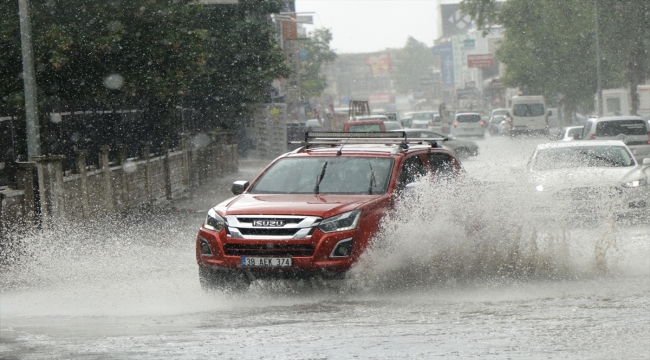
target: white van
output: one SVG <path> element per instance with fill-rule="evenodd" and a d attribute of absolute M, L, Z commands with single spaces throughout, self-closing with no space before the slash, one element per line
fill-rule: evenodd
<path fill-rule="evenodd" d="M 511 101 L 510 109 L 507 115 L 510 135 L 538 133 L 548 136 L 548 120 L 544 96 L 514 96 Z"/>

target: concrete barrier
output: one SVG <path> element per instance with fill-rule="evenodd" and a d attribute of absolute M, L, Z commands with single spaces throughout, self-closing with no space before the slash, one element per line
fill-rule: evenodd
<path fill-rule="evenodd" d="M 59 155 L 37 157 L 33 163 L 21 163 L 17 174 L 16 189 L 11 189 L 0 192 L 2 202 L 0 208 L 0 231 L 11 231 L 12 225 L 22 221 L 29 224 L 34 224 L 34 200 L 36 195 L 40 200 L 40 209 L 44 226 L 53 221 L 69 220 L 73 221 L 100 216 L 109 212 L 121 212 L 144 205 L 154 205 L 169 202 L 183 197 L 192 188 L 208 182 L 211 178 L 238 171 L 238 157 L 237 146 L 232 135 L 227 133 L 219 135 L 207 145 L 194 146 L 188 135 L 181 140 L 181 148 L 173 151 L 164 143 L 162 155 L 151 156 L 149 144 L 142 144 L 139 159 L 126 159 L 124 148 L 119 151 L 118 164 L 109 164 L 109 150 L 107 146 L 101 148 L 98 168 L 88 170 L 86 163 L 87 151 L 81 150 L 76 151 L 76 173 L 63 175 L 61 163 L 64 157 Z M 33 178 L 34 168 L 38 174 L 38 194 L 33 193 Z"/>

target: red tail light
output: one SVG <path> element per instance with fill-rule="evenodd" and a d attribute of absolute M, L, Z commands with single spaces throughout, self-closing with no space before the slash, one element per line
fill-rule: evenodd
<path fill-rule="evenodd" d="M 456 126 L 457 128 L 458 122 L 454 122 L 453 125 L 456 129 Z"/>
<path fill-rule="evenodd" d="M 480 121 L 480 125 L 483 126 L 485 125 L 485 121 Z"/>
<path fill-rule="evenodd" d="M 595 134 L 591 134 L 590 138 L 588 139 L 592 140 L 596 139 L 596 135 Z"/>

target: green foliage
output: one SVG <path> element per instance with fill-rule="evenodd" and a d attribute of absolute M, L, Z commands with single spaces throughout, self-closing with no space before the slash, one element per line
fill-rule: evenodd
<path fill-rule="evenodd" d="M 587 5 L 576 9 L 575 4 L 578 0 L 559 2 L 551 0 L 541 0 L 533 2 L 518 0 L 514 0 L 502 5 L 501 21 L 505 28 L 505 40 L 497 53 L 498 58 L 505 64 L 506 70 L 503 81 L 507 86 L 519 88 L 530 94 L 542 94 L 552 100 L 559 94 L 564 95 L 564 103 L 570 106 L 593 102 L 593 95 L 596 91 L 596 76 L 594 76 L 596 67 L 595 38 L 593 23 L 593 12 Z M 613 74 L 609 71 L 603 71 L 605 83 L 611 83 Z M 603 69 L 609 69 L 608 63 L 603 62 Z"/>
<path fill-rule="evenodd" d="M 469 15 L 475 20 L 478 29 L 484 30 L 484 35 L 486 35 L 490 26 L 493 25 L 500 24 L 499 17 L 498 1 L 492 0 L 463 0 L 459 6 L 462 12 Z"/>
<path fill-rule="evenodd" d="M 202 6 L 191 0 L 31 0 L 32 29 L 40 103 L 52 105 L 61 102 L 110 107 L 123 106 L 146 108 L 158 112 L 164 117 L 177 105 L 188 104 L 213 113 L 214 125 L 220 123 L 218 119 L 242 113 L 242 105 L 264 99 L 269 81 L 288 74 L 283 55 L 275 43 L 268 14 L 281 11 L 281 0 L 240 0 L 240 5 Z M 0 3 L 0 52 L 0 77 L 3 107 L 15 108 L 22 97 L 20 42 L 16 0 Z"/>
<path fill-rule="evenodd" d="M 206 113 L 214 114 L 214 122 L 227 127 L 234 125 L 232 121 L 244 112 L 247 104 L 268 101 L 269 83 L 275 79 L 288 76 L 290 72 L 284 62 L 284 55 L 274 39 L 273 29 L 267 20 L 267 15 L 281 11 L 281 2 L 276 0 L 267 1 L 261 0 L 242 1 L 236 6 L 221 6 L 208 8 L 195 23 L 195 27 L 205 29 L 204 44 L 207 54 L 205 59 L 206 75 L 193 78 L 190 91 L 185 98 L 185 106 L 201 109 Z"/>
<path fill-rule="evenodd" d="M 626 80 L 632 90 L 631 113 L 638 111 L 639 101 L 636 91 L 637 85 L 650 77 L 650 1 L 644 0 L 606 1 L 601 0 L 598 4 L 599 10 L 599 16 L 600 40 L 604 58 L 617 66 L 618 73 Z"/>
<path fill-rule="evenodd" d="M 562 93 L 564 104 L 571 108 L 581 105 L 589 107 L 593 102 L 593 96 L 597 89 L 594 8 L 594 0 L 566 0 L 562 1 L 548 0 L 511 0 L 504 3 L 497 12 L 497 0 L 463 0 L 462 9 L 474 17 L 480 29 L 486 29 L 492 24 L 502 24 L 505 29 L 505 37 L 497 56 L 506 66 L 503 82 L 508 86 L 519 87 L 528 93 L 545 94 L 550 100 Z M 650 75 L 650 65 L 648 59 L 650 52 L 650 2 L 643 0 L 607 1 L 599 0 L 599 32 L 601 52 L 602 88 L 619 87 L 629 83 L 635 89 L 635 83 L 641 82 Z"/>
<path fill-rule="evenodd" d="M 409 36 L 404 48 L 399 51 L 395 60 L 396 64 L 394 68 L 394 78 L 396 90 L 402 94 L 407 94 L 419 89 L 420 79 L 431 77 L 431 67 L 433 64 L 433 55 L 431 49 L 424 44 Z"/>
<path fill-rule="evenodd" d="M 322 65 L 333 62 L 336 58 L 336 53 L 330 49 L 330 43 L 332 39 L 332 35 L 329 29 L 324 28 L 314 30 L 310 35 L 304 45 L 304 49 L 306 52 L 306 62 L 301 65 L 303 72 L 301 76 L 301 89 L 302 95 L 306 98 L 316 97 L 320 96 L 327 87 L 327 82 L 326 77 L 321 75 Z"/>
<path fill-rule="evenodd" d="M 0 110 L 4 108 L 13 109 L 19 109 L 22 107 L 23 97 L 22 93 L 23 89 L 23 79 L 19 76 L 22 72 L 19 20 L 18 13 L 18 1 L 0 1 L 0 16 L 2 16 L 0 23 Z"/>

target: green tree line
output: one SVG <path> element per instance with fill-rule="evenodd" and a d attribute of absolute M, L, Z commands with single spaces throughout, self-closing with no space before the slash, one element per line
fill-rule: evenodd
<path fill-rule="evenodd" d="M 616 1 L 602 0 L 510 0 L 502 3 L 497 0 L 465 0 L 460 4 L 463 11 L 474 18 L 479 29 L 487 30 L 493 25 L 502 25 L 504 29 L 504 39 L 496 56 L 505 65 L 504 84 L 510 87 L 518 87 L 528 94 L 542 94 L 551 100 L 560 96 L 560 102 L 571 112 L 579 107 L 591 109 L 597 88 L 597 66 L 595 13 L 598 6 L 598 35 L 601 54 L 602 88 L 630 87 L 632 96 L 631 107 L 632 114 L 638 110 L 639 101 L 636 91 L 637 85 L 650 77 L 650 0 L 620 0 Z"/>
<path fill-rule="evenodd" d="M 72 103 L 78 106 L 144 108 L 158 113 L 167 130 L 177 130 L 170 114 L 176 106 L 190 107 L 206 114 L 207 125 L 228 127 L 230 120 L 243 113 L 247 104 L 266 100 L 271 80 L 289 75 L 282 51 L 275 41 L 273 25 L 269 20 L 269 14 L 281 12 L 283 0 L 240 0 L 238 5 L 207 6 L 188 0 L 30 0 L 30 6 L 39 106 L 44 110 L 62 103 Z M 23 105 L 23 89 L 18 8 L 18 0 L 0 1 L 0 111 L 21 114 Z"/>

